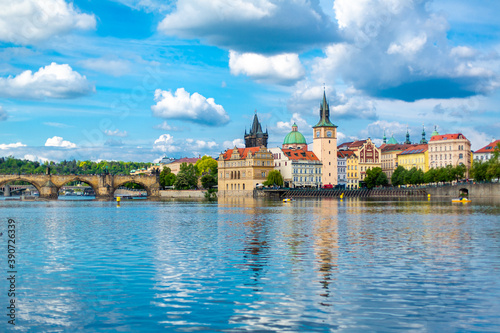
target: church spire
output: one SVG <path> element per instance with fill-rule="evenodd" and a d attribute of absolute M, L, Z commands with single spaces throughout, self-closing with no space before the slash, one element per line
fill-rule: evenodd
<path fill-rule="evenodd" d="M 325 126 L 332 127 L 337 127 L 330 121 L 329 116 L 329 106 L 326 97 L 326 92 L 324 87 L 324 93 L 322 102 L 320 105 L 320 118 L 319 122 L 312 128 L 319 127 L 327 127 Z"/>
<path fill-rule="evenodd" d="M 384 131 L 383 134 L 384 132 L 383 137 L 383 144 L 386 144 L 387 141 L 385 129 L 384 127 Z"/>
<path fill-rule="evenodd" d="M 425 137 L 426 135 L 425 131 L 425 127 L 423 123 L 422 136 L 422 140 L 421 138 L 420 144 L 426 144 L 428 143 Z"/>
<path fill-rule="evenodd" d="M 411 144 L 409 130 L 407 125 L 407 130 L 405 144 Z"/>

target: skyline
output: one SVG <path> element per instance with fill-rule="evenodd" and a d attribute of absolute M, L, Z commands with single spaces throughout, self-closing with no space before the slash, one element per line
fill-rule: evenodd
<path fill-rule="evenodd" d="M 470 140 L 475 151 L 498 137 L 500 93 L 500 24 L 494 14 L 500 10 L 500 3 L 490 0 L 478 4 L 465 1 L 386 0 L 286 1 L 271 0 L 229 1 L 180 0 L 164 3 L 155 0 L 75 1 L 71 4 L 62 0 L 41 1 L 29 0 L 14 4 L 0 0 L 0 127 L 0 155 L 35 160 L 114 160 L 152 162 L 164 156 L 191 157 L 205 154 L 216 156 L 226 149 L 244 145 L 244 131 L 250 128 L 255 109 L 263 126 L 269 130 L 269 147 L 281 146 L 294 121 L 308 142 L 312 142 L 312 126 L 317 122 L 324 89 L 330 104 L 330 119 L 338 128 L 338 143 L 371 137 L 377 145 L 381 144 L 384 131 L 402 141 L 409 126 L 412 142 L 420 141 L 423 123 L 429 140 L 435 124 L 440 134 L 461 132 Z"/>

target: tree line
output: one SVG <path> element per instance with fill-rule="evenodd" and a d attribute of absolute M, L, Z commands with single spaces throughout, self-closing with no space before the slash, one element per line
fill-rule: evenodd
<path fill-rule="evenodd" d="M 194 164 L 181 163 L 179 171 L 176 176 L 167 165 L 166 165 L 160 173 L 160 185 L 163 188 L 174 188 L 180 190 L 186 190 L 199 188 L 201 186 L 206 189 L 209 196 L 213 197 L 216 190 L 212 188 L 217 185 L 218 181 L 217 174 L 218 171 L 217 166 L 217 161 L 208 156 L 204 156 Z"/>
<path fill-rule="evenodd" d="M 133 170 L 144 168 L 148 168 L 153 163 L 135 162 L 111 161 L 106 161 L 94 162 L 89 160 L 83 161 L 72 160 L 68 161 L 65 160 L 57 163 L 52 161 L 40 163 L 41 162 L 19 159 L 9 156 L 7 157 L 0 157 L 0 174 L 45 174 L 48 166 L 50 169 L 50 173 L 58 175 L 79 174 L 102 174 L 106 173 L 113 174 L 129 174 Z"/>

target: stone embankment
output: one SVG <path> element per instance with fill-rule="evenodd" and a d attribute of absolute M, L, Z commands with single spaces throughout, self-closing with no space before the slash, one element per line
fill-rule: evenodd
<path fill-rule="evenodd" d="M 205 199 L 205 190 L 160 190 L 160 199 Z"/>

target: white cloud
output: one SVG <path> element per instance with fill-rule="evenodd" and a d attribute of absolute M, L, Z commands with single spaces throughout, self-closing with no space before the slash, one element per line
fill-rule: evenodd
<path fill-rule="evenodd" d="M 22 158 L 25 160 L 33 161 L 34 162 L 38 162 L 42 163 L 50 161 L 50 160 L 44 157 L 40 157 L 32 154 L 27 154 Z"/>
<path fill-rule="evenodd" d="M 473 151 L 479 149 L 483 147 L 492 141 L 492 137 L 485 133 L 469 127 L 462 127 L 458 132 L 460 132 L 465 135 L 465 136 L 471 143 L 471 148 Z M 441 133 L 439 134 L 443 134 L 445 133 Z M 497 139 L 499 138 L 495 138 L 493 139 Z"/>
<path fill-rule="evenodd" d="M 169 125 L 166 120 L 164 122 L 158 125 L 156 125 L 152 128 L 168 131 L 177 131 L 178 129 L 177 127 Z"/>
<path fill-rule="evenodd" d="M 0 78 L 0 96 L 13 98 L 32 99 L 55 98 L 63 99 L 80 97 L 96 90 L 87 80 L 86 77 L 81 75 L 66 64 L 59 65 L 53 62 L 49 65 L 39 69 L 37 72 L 33 73 L 29 69 L 14 77 Z"/>
<path fill-rule="evenodd" d="M 18 143 L 4 144 L 0 144 L 0 149 L 3 150 L 13 148 L 26 147 L 26 145 L 21 143 L 22 142 L 16 142 Z"/>
<path fill-rule="evenodd" d="M 130 70 L 131 63 L 127 60 L 115 59 L 97 58 L 99 59 L 89 59 L 81 61 L 81 64 L 86 68 L 91 69 L 95 71 L 105 73 L 117 77 L 127 74 Z"/>
<path fill-rule="evenodd" d="M 7 120 L 8 116 L 8 114 L 0 105 L 0 121 L 4 121 Z"/>
<path fill-rule="evenodd" d="M 120 132 L 118 129 L 117 129 L 113 131 L 108 129 L 104 131 L 105 135 L 110 136 L 123 137 L 125 137 L 129 134 L 125 131 Z"/>
<path fill-rule="evenodd" d="M 157 104 L 152 106 L 153 115 L 163 118 L 172 119 L 178 119 L 190 121 L 209 126 L 220 126 L 229 122 L 229 116 L 221 105 L 216 104 L 213 98 L 207 98 L 197 93 L 190 94 L 183 88 L 178 88 L 174 95 L 169 91 L 163 91 L 158 88 L 155 92 L 155 100 Z"/>
<path fill-rule="evenodd" d="M 207 149 L 211 150 L 217 147 L 218 146 L 216 142 L 212 141 L 195 140 L 191 139 L 187 139 L 186 141 L 188 142 L 188 148 L 191 150 Z"/>
<path fill-rule="evenodd" d="M 168 11 L 175 7 L 173 3 L 165 3 L 164 1 L 152 0 L 114 0 L 136 10 L 143 10 L 147 12 L 163 12 Z"/>
<path fill-rule="evenodd" d="M 174 145 L 174 141 L 173 137 L 169 134 L 163 134 L 156 140 L 155 141 L 153 146 L 153 150 L 172 153 L 173 152 L 177 152 L 181 150 L 178 146 Z"/>
<path fill-rule="evenodd" d="M 318 82 L 330 82 L 334 79 L 341 78 L 345 84 L 353 86 L 371 96 L 409 101 L 436 98 L 462 98 L 490 92 L 500 86 L 499 74 L 492 65 L 494 60 L 483 61 L 481 53 L 469 47 L 451 47 L 447 34 L 450 27 L 442 12 L 433 12 L 430 0 L 415 1 L 411 0 L 335 0 L 334 7 L 337 21 L 346 39 L 343 43 L 333 44 L 325 48 L 325 56 L 313 61 L 311 78 Z"/>
<path fill-rule="evenodd" d="M 388 54 L 397 54 L 397 53 L 409 56 L 415 55 L 417 52 L 421 50 L 427 41 L 427 37 L 425 33 L 420 34 L 420 35 L 413 38 L 409 40 L 404 41 L 400 43 L 391 43 L 387 51 Z"/>
<path fill-rule="evenodd" d="M 287 85 L 292 84 L 303 77 L 305 72 L 297 54 L 291 53 L 269 56 L 253 53 L 239 53 L 235 51 L 230 51 L 229 58 L 229 66 L 232 74 L 237 75 L 244 74 L 254 79 L 258 82 L 265 82 L 282 84 Z"/>
<path fill-rule="evenodd" d="M 301 0 L 210 0 L 179 0 L 175 10 L 168 14 L 158 27 L 159 32 L 169 35 L 174 35 L 184 38 L 202 39 L 213 45 L 243 52 L 272 53 L 295 52 L 311 46 L 324 44 L 338 39 L 336 27 L 331 20 L 323 11 L 318 0 L 309 1 Z"/>
<path fill-rule="evenodd" d="M 55 136 L 51 138 L 49 138 L 47 139 L 45 145 L 45 146 L 50 147 L 54 147 L 71 148 L 75 148 L 78 146 L 77 145 L 69 141 L 63 140 L 63 138 L 61 137 Z"/>
<path fill-rule="evenodd" d="M 246 147 L 245 146 L 244 140 L 240 138 L 229 141 L 224 141 L 222 145 L 223 149 L 231 149 L 235 147 L 242 148 Z"/>
<path fill-rule="evenodd" d="M 298 131 L 302 133 L 302 134 L 312 132 L 312 126 L 308 124 L 306 120 L 302 118 L 300 114 L 298 113 L 293 113 L 292 117 L 291 117 L 290 121 L 286 122 L 282 121 L 278 121 L 276 125 L 276 131 L 281 134 L 283 134 L 288 133 L 292 131 L 292 125 L 295 123 L 298 127 Z"/>
<path fill-rule="evenodd" d="M 407 125 L 400 123 L 396 121 L 377 120 L 377 121 L 370 123 L 366 128 L 366 129 L 361 131 L 361 134 L 368 137 L 375 138 L 383 138 L 384 129 L 386 134 L 388 140 L 393 134 L 398 137 L 394 137 L 399 141 L 404 141 L 404 137 L 407 129 Z M 413 138 L 414 141 L 417 138 Z"/>
<path fill-rule="evenodd" d="M 454 57 L 465 58 L 471 58 L 475 57 L 478 53 L 477 50 L 475 50 L 469 47 L 463 46 L 459 46 L 452 48 L 450 51 L 450 56 Z"/>
<path fill-rule="evenodd" d="M 54 36 L 66 33 L 72 30 L 84 30 L 95 29 L 96 25 L 96 21 L 94 15 L 83 14 L 79 12 L 74 8 L 73 3 L 67 3 L 63 0 L 20 0 L 16 1 L 6 0 L 0 0 L 0 8 L 2 9 L 0 13 L 0 41 L 24 45 L 31 44 L 48 39 Z"/>

